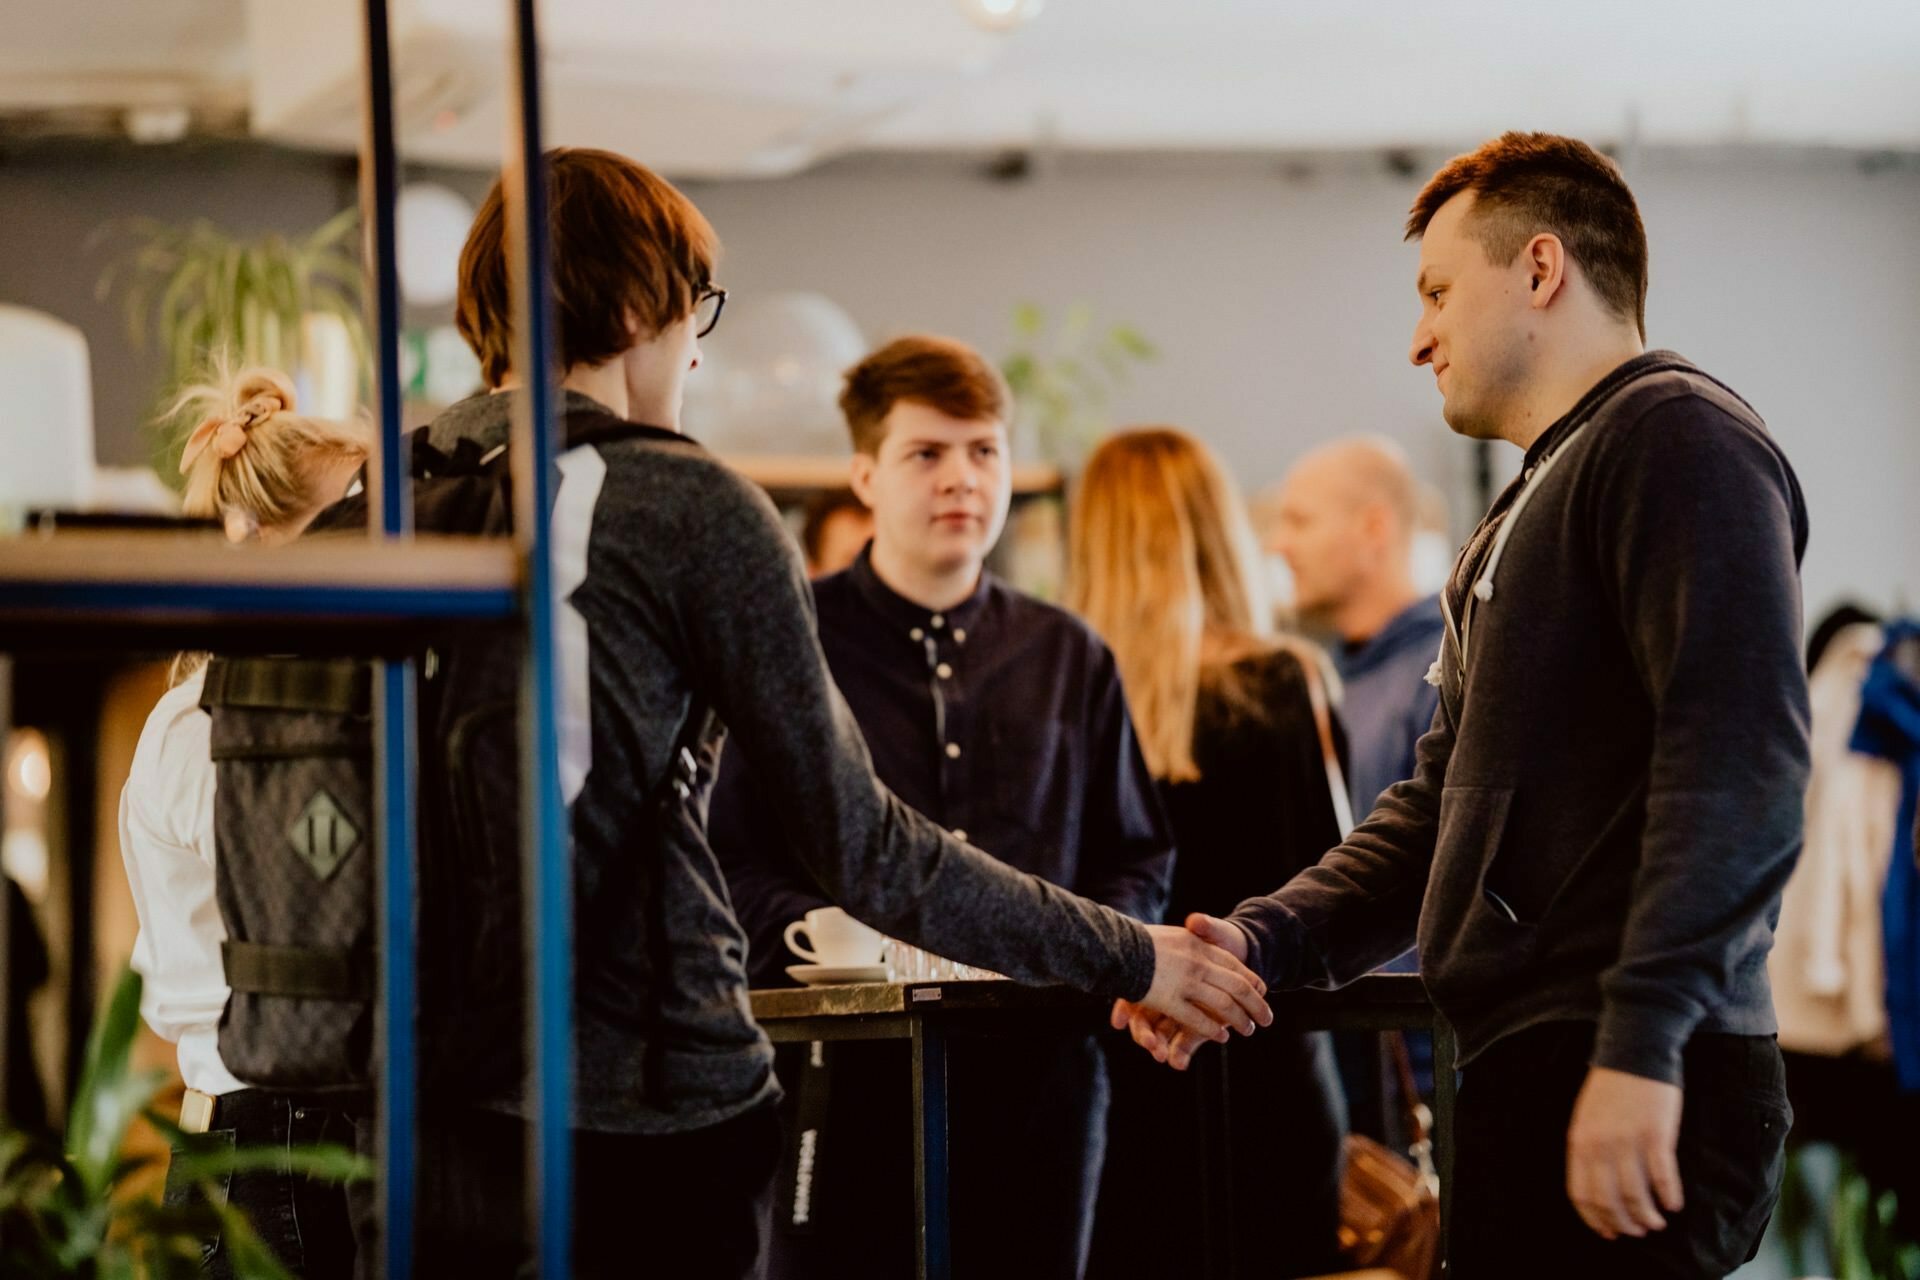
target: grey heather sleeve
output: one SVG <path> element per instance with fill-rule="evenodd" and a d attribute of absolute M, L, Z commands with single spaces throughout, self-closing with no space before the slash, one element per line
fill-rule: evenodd
<path fill-rule="evenodd" d="M 794 852 L 829 898 L 888 935 L 1028 983 L 1060 983 L 1107 997 L 1140 998 L 1151 985 L 1155 954 L 1143 927 L 1111 910 L 1015 870 L 957 840 L 896 798 L 874 775 L 864 739 L 833 681 L 818 642 L 811 598 L 797 552 L 763 493 L 727 472 L 711 500 L 697 505 L 685 545 L 677 549 L 676 605 L 693 674 L 754 770 L 756 800 L 771 806 Z"/>

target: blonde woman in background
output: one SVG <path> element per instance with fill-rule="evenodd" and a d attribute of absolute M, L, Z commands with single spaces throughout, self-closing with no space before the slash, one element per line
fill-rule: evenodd
<path fill-rule="evenodd" d="M 162 696 L 143 727 L 120 804 L 121 849 L 140 925 L 131 963 L 143 976 L 142 1014 L 155 1032 L 178 1046 L 179 1069 L 188 1089 L 181 1125 L 218 1134 L 239 1146 L 284 1146 L 320 1142 L 354 1143 L 350 1117 L 276 1093 L 248 1087 L 231 1075 L 219 1056 L 217 1029 L 228 995 L 220 954 L 225 935 L 215 892 L 214 768 L 210 755 L 210 718 L 200 707 L 205 655 L 189 655 L 175 664 L 174 685 Z M 292 381 L 276 370 L 254 368 L 229 377 L 222 367 L 211 383 L 185 391 L 178 407 L 194 406 L 201 418 L 181 452 L 185 514 L 221 520 L 229 539 L 279 543 L 297 536 L 320 510 L 346 494 L 366 460 L 371 433 L 361 424 L 308 417 L 298 413 Z M 343 1190 L 278 1171 L 233 1174 L 226 1195 L 284 1266 L 306 1280 L 351 1276 L 355 1249 Z M 234 1275 L 232 1252 L 215 1235 L 203 1241 L 204 1274 Z M 165 1195 L 169 1204 L 187 1200 L 194 1188 L 170 1167 Z"/>
<path fill-rule="evenodd" d="M 1190 435 L 1165 427 L 1128 430 L 1106 440 L 1088 460 L 1073 501 L 1068 601 L 1105 639 L 1116 657 L 1146 762 L 1161 786 L 1177 849 L 1168 920 L 1179 923 L 1190 911 L 1220 912 L 1291 877 L 1341 840 L 1314 708 L 1318 691 L 1332 741 L 1342 740 L 1326 706 L 1320 655 L 1308 645 L 1272 635 L 1254 537 L 1240 498 L 1213 453 Z M 1206 1222 L 1203 1195 L 1231 1195 L 1230 1274 L 1301 1276 L 1341 1270 L 1337 1239 L 1345 1112 L 1327 1034 L 1274 1030 L 1225 1046 L 1226 1069 L 1175 1073 L 1134 1050 L 1113 1055 L 1113 1104 L 1090 1276 L 1178 1275 L 1190 1259 L 1189 1241 L 1132 1230 L 1143 1220 Z M 1200 1150 L 1202 1090 L 1218 1090 L 1229 1076 L 1230 1174 L 1225 1188 L 1205 1188 L 1160 1159 L 1166 1149 Z"/>

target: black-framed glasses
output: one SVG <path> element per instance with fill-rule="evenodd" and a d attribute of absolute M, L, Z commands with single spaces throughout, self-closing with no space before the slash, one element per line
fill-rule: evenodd
<path fill-rule="evenodd" d="M 696 338 L 704 338 L 717 326 L 728 295 L 726 289 L 708 285 L 697 294 L 693 314 Z"/>

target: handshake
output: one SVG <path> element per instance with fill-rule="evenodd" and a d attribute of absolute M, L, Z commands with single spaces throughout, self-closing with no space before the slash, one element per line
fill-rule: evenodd
<path fill-rule="evenodd" d="M 1201 1044 L 1208 1041 L 1227 1042 L 1231 1029 L 1250 1036 L 1258 1026 L 1270 1026 L 1274 1018 L 1264 998 L 1266 984 L 1247 967 L 1248 939 L 1238 926 L 1197 912 L 1187 917 L 1184 927 L 1161 925 L 1147 926 L 1155 948 L 1155 966 L 1151 988 L 1141 1001 L 1116 1000 L 1110 1017 L 1113 1027 L 1129 1031 L 1134 1041 L 1160 1062 L 1184 1071 Z"/>

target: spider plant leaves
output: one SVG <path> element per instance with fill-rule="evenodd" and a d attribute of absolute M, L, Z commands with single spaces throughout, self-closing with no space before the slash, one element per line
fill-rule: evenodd
<path fill-rule="evenodd" d="M 198 380 L 222 352 L 239 365 L 264 364 L 296 374 L 311 355 L 305 342 L 305 316 L 317 312 L 341 319 L 363 370 L 368 343 L 362 315 L 363 277 L 359 256 L 358 209 L 348 206 L 305 235 L 238 236 L 203 218 L 177 225 L 149 218 L 124 219 L 106 224 L 88 238 L 89 249 L 119 241 L 123 247 L 97 278 L 96 295 L 104 301 L 117 296 L 128 335 L 136 350 L 157 350 L 163 366 L 154 399 L 156 422 L 176 436 L 189 425 L 174 419 L 167 409 L 182 388 Z"/>

